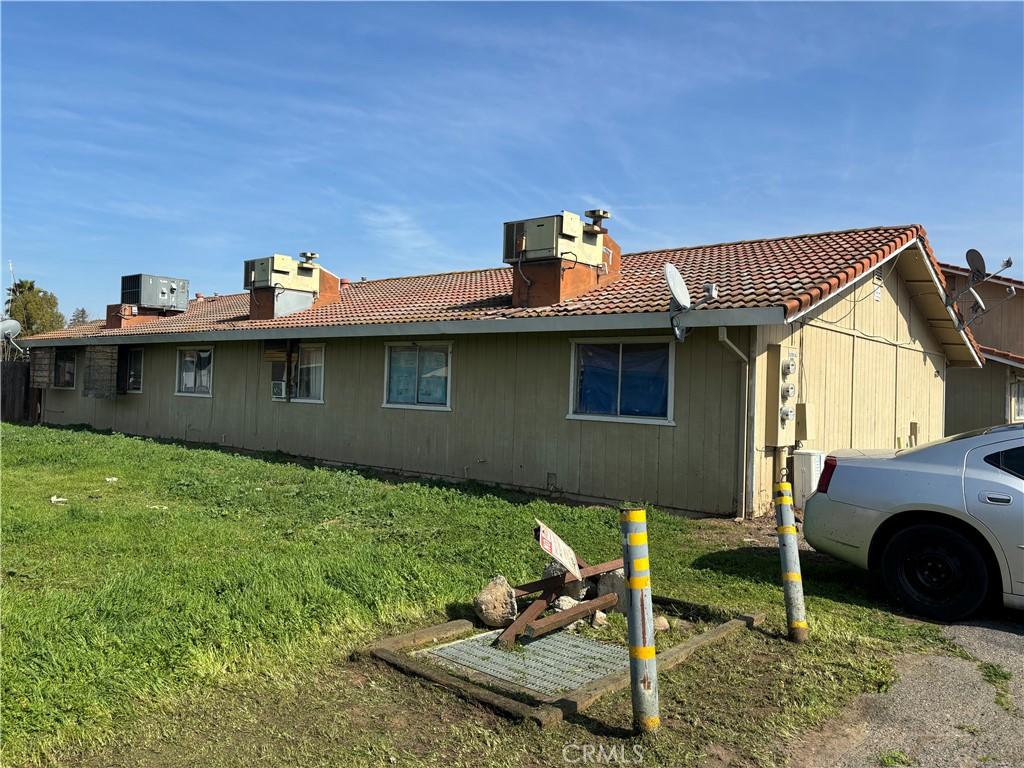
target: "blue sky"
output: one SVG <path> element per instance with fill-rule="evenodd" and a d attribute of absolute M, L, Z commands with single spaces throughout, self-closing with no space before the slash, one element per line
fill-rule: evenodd
<path fill-rule="evenodd" d="M 316 249 L 324 266 L 353 279 L 500 265 L 502 221 L 600 205 L 612 209 L 611 231 L 627 251 L 881 224 L 924 223 L 941 259 L 960 262 L 967 247 L 978 247 L 993 263 L 1008 255 L 1024 266 L 1024 104 L 1021 4 L 412 4 L 4 4 L 2 8 L 2 237 L 4 268 L 57 293 L 65 314 L 81 304 L 95 317 L 118 298 L 119 274 L 143 271 L 190 278 L 193 290 L 238 292 L 244 258 Z"/>

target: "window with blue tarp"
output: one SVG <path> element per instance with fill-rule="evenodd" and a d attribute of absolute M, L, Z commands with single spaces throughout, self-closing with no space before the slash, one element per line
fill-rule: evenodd
<path fill-rule="evenodd" d="M 582 415 L 598 415 L 664 419 L 668 417 L 668 403 L 671 347 L 669 343 L 639 343 L 580 343 L 576 345 L 576 397 L 574 413 Z"/>
<path fill-rule="evenodd" d="M 388 370 L 386 403 L 393 405 L 448 406 L 449 361 L 450 351 L 448 346 L 418 346 L 392 346 L 388 347 Z"/>

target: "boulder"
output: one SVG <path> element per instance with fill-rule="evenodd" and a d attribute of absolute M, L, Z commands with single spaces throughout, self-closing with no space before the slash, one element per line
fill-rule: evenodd
<path fill-rule="evenodd" d="M 659 615 L 654 618 L 653 623 L 655 632 L 663 632 L 667 631 L 671 628 L 669 620 L 664 615 Z"/>
<path fill-rule="evenodd" d="M 576 600 L 583 600 L 590 585 L 586 580 L 574 582 L 567 584 L 560 590 L 559 594 L 568 596 Z M 567 570 L 563 565 L 552 558 L 545 566 L 543 572 L 543 577 L 548 578 L 565 574 Z"/>
<path fill-rule="evenodd" d="M 618 603 L 609 610 L 625 614 L 627 612 L 629 591 L 628 591 L 625 580 L 624 570 L 620 568 L 602 575 L 598 582 L 598 596 L 614 593 L 618 596 Z"/>
<path fill-rule="evenodd" d="M 512 623 L 518 615 L 518 610 L 514 590 L 504 576 L 498 575 L 489 581 L 481 591 L 475 596 L 473 604 L 476 614 L 483 623 L 490 627 L 505 627 Z"/>
<path fill-rule="evenodd" d="M 593 628 L 601 628 L 608 625 L 608 620 L 607 615 L 605 612 L 598 610 L 591 616 L 590 623 Z"/>

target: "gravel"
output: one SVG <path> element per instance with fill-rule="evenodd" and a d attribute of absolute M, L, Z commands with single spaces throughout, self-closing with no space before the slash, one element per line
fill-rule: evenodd
<path fill-rule="evenodd" d="M 996 703 L 996 689 L 982 677 L 978 662 L 945 656 L 919 655 L 906 657 L 899 666 L 900 679 L 887 693 L 862 695 L 841 717 L 800 740 L 791 753 L 791 766 L 802 768 L 833 766 L 840 768 L 875 768 L 883 764 L 882 757 L 887 755 L 891 764 L 900 764 L 905 756 L 907 764 L 935 768 L 958 768 L 976 766 L 1007 768 L 1024 766 L 1024 615 L 1007 612 L 1005 620 L 960 623 L 943 628 L 946 635 L 980 661 L 998 665 L 1011 673 L 1012 712 L 1008 712 Z"/>

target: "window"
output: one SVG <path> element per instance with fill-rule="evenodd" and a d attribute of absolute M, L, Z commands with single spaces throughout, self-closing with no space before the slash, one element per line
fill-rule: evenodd
<path fill-rule="evenodd" d="M 672 415 L 670 392 L 672 392 L 674 368 L 671 342 L 664 340 L 629 339 L 620 341 L 612 340 L 600 340 L 573 343 L 573 369 L 571 418 L 608 419 L 630 421 L 658 421 L 671 423 Z"/>
<path fill-rule="evenodd" d="M 74 389 L 76 385 L 76 349 L 57 347 L 54 353 L 53 387 L 59 389 Z"/>
<path fill-rule="evenodd" d="M 1011 382 L 1010 387 L 1010 397 L 1011 421 L 1024 421 L 1024 380 L 1019 379 Z"/>
<path fill-rule="evenodd" d="M 1024 479 L 1024 447 L 1019 448 L 1013 448 L 990 454 L 984 457 L 985 462 L 1019 478 Z"/>
<path fill-rule="evenodd" d="M 131 348 L 126 351 L 123 359 L 124 363 L 124 373 L 123 377 L 124 385 L 124 391 L 131 393 L 142 393 L 143 365 L 143 348 Z"/>
<path fill-rule="evenodd" d="M 290 378 L 287 377 L 287 363 L 283 360 L 271 362 L 271 395 L 274 400 L 290 400 L 294 402 L 323 402 L 324 366 L 324 345 L 320 344 L 307 345 L 303 344 L 294 349 L 291 355 L 291 365 Z"/>
<path fill-rule="evenodd" d="M 176 393 L 182 395 L 212 397 L 212 367 L 213 349 L 178 349 Z"/>
<path fill-rule="evenodd" d="M 385 407 L 417 407 L 448 410 L 449 406 L 450 386 L 449 366 L 451 349 L 449 344 L 401 345 L 387 345 Z"/>

